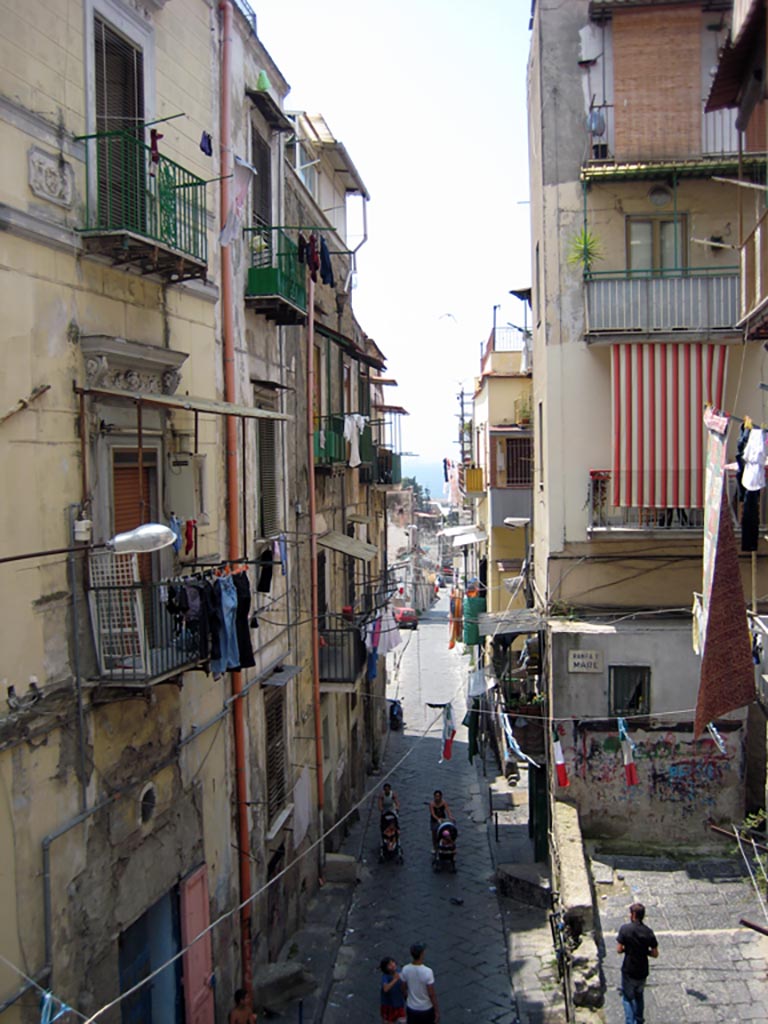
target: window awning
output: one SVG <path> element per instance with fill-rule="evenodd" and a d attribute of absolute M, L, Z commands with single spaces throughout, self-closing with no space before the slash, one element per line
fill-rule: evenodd
<path fill-rule="evenodd" d="M 281 663 L 272 670 L 270 674 L 260 680 L 261 686 L 283 687 L 300 673 L 302 667 L 295 665 Z"/>
<path fill-rule="evenodd" d="M 329 531 L 318 538 L 318 543 L 322 546 L 342 553 L 365 562 L 369 562 L 378 555 L 378 547 L 334 531 Z"/>
<path fill-rule="evenodd" d="M 484 543 L 488 538 L 487 534 L 479 530 L 474 530 L 469 532 L 459 534 L 453 538 L 453 548 Z"/>
<path fill-rule="evenodd" d="M 475 524 L 465 524 L 463 525 L 446 527 L 438 531 L 438 536 L 454 537 L 458 535 L 475 531 L 480 528 Z"/>
<path fill-rule="evenodd" d="M 503 612 L 483 613 L 478 614 L 478 626 L 480 634 L 487 636 L 512 635 L 537 632 L 545 628 L 545 622 L 535 610 L 529 609 L 510 609 Z"/>
<path fill-rule="evenodd" d="M 150 394 L 100 387 L 75 388 L 75 393 L 138 402 L 144 405 L 150 405 L 172 409 L 187 410 L 218 415 L 228 415 L 245 418 L 266 419 L 285 421 L 293 420 L 294 416 L 249 406 L 243 406 L 218 400 L 185 395 L 172 395 Z"/>

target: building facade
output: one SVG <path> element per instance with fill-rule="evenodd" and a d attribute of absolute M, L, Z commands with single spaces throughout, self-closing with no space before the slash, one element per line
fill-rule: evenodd
<path fill-rule="evenodd" d="M 734 112 L 705 110 L 719 50 L 728 38 L 728 3 L 593 2 L 554 11 L 536 3 L 529 66 L 529 125 L 532 201 L 534 382 L 533 386 L 535 581 L 536 604 L 548 619 L 546 665 L 552 718 L 568 770 L 569 788 L 555 788 L 554 798 L 576 803 L 584 833 L 624 841 L 706 840 L 706 820 L 738 820 L 744 809 L 746 710 L 719 722 L 726 752 L 708 736 L 694 740 L 692 722 L 701 665 L 692 647 L 690 609 L 693 593 L 701 590 L 705 433 L 702 420 L 705 404 L 743 414 L 756 409 L 763 352 L 741 326 L 738 252 L 745 197 L 718 177 L 761 182 L 765 159 L 763 137 L 737 123 Z M 627 784 L 618 720 L 626 720 L 639 776 L 636 784 Z M 757 552 L 755 578 L 764 580 L 764 558 Z M 749 559 L 742 559 L 743 575 L 749 593 Z"/>

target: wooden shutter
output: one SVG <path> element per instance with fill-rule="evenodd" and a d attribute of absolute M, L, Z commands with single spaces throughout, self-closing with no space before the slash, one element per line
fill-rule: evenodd
<path fill-rule="evenodd" d="M 262 137 L 255 127 L 252 127 L 252 163 L 257 172 L 253 179 L 252 191 L 253 211 L 253 222 L 255 226 L 270 226 L 272 222 L 271 193 L 271 150 L 269 144 Z"/>
<path fill-rule="evenodd" d="M 269 821 L 271 822 L 283 807 L 286 800 L 286 757 L 284 723 L 285 696 L 282 688 L 275 688 L 265 699 L 267 766 L 267 797 Z"/>
<path fill-rule="evenodd" d="M 213 972 L 211 933 L 208 932 L 183 953 L 183 977 L 186 1024 L 214 1024 L 214 997 L 210 982 Z M 210 924 L 210 916 L 207 879 L 207 869 L 204 864 L 180 883 L 181 921 L 181 935 L 184 948 Z"/>

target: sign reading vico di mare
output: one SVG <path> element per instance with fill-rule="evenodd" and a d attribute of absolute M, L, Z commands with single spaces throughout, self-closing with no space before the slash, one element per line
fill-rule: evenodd
<path fill-rule="evenodd" d="M 575 673 L 602 673 L 604 667 L 603 652 L 599 650 L 583 650 L 577 649 L 568 651 L 568 671 Z"/>

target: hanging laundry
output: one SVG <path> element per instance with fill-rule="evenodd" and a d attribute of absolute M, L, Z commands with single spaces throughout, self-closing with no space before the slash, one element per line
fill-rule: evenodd
<path fill-rule="evenodd" d="M 230 207 L 226 221 L 220 234 L 219 243 L 222 247 L 229 246 L 238 236 L 242 221 L 247 198 L 253 177 L 258 173 L 255 167 L 235 155 Z"/>
<path fill-rule="evenodd" d="M 445 458 L 443 460 L 443 468 L 444 482 L 448 483 L 448 474 L 449 460 Z"/>
<path fill-rule="evenodd" d="M 239 650 L 237 638 L 237 628 L 236 624 L 238 597 L 234 582 L 231 576 L 223 576 L 216 579 L 214 586 L 219 592 L 221 618 L 219 627 L 220 655 L 219 659 L 212 659 L 211 670 L 217 676 L 228 670 L 237 670 L 239 666 Z"/>
<path fill-rule="evenodd" d="M 307 262 L 309 267 L 311 280 L 316 283 L 318 279 L 318 271 L 320 267 L 320 260 L 318 252 L 317 239 L 316 235 L 312 233 L 309 239 L 307 258 Z"/>
<path fill-rule="evenodd" d="M 199 146 L 200 150 L 206 155 L 210 157 L 213 151 L 212 144 L 212 138 L 210 133 L 204 130 L 201 135 Z"/>
<path fill-rule="evenodd" d="M 715 743 L 720 753 L 727 756 L 727 746 L 722 736 L 712 722 L 707 723 L 707 730 Z"/>
<path fill-rule="evenodd" d="M 195 534 L 195 529 L 197 524 L 195 519 L 187 519 L 185 525 L 185 547 L 184 552 L 186 556 L 191 552 L 194 546 Z"/>
<path fill-rule="evenodd" d="M 741 532 L 741 552 L 753 552 L 758 550 L 759 541 L 761 490 L 745 490 L 742 509 Z"/>
<path fill-rule="evenodd" d="M 752 636 L 752 657 L 754 665 L 760 665 L 762 661 L 763 649 L 763 644 L 761 635 L 755 632 Z"/>
<path fill-rule="evenodd" d="M 268 547 L 263 550 L 258 562 L 261 565 L 261 569 L 257 586 L 257 591 L 261 593 L 268 593 L 271 589 L 273 569 L 273 556 L 272 549 Z"/>
<path fill-rule="evenodd" d="M 752 428 L 744 451 L 744 470 L 742 476 L 742 484 L 747 491 L 756 491 L 762 489 L 765 485 L 765 439 L 764 432 L 759 428 Z"/>
<path fill-rule="evenodd" d="M 451 759 L 452 753 L 452 745 L 456 733 L 456 729 L 454 724 L 453 711 L 450 701 L 443 709 L 443 728 L 442 733 L 443 745 L 440 759 L 440 763 Z"/>
<path fill-rule="evenodd" d="M 743 501 L 745 496 L 746 490 L 742 482 L 742 478 L 744 470 L 744 453 L 750 434 L 751 426 L 746 425 L 752 421 L 745 420 L 740 429 L 736 450 L 737 476 L 737 492 L 739 501 Z"/>
<path fill-rule="evenodd" d="M 279 557 L 281 566 L 281 575 L 286 577 L 287 573 L 288 564 L 287 543 L 287 539 L 285 534 L 281 533 L 278 538 Z"/>
<path fill-rule="evenodd" d="M 235 626 L 239 656 L 239 664 L 241 668 L 254 667 L 255 661 L 250 634 L 249 616 L 251 603 L 251 589 L 247 571 L 243 570 L 234 574 L 233 579 L 237 596 L 237 602 Z"/>
<path fill-rule="evenodd" d="M 384 655 L 399 646 L 402 642 L 401 634 L 393 613 L 391 608 L 388 604 L 383 611 L 381 617 L 381 626 L 378 644 L 378 651 L 379 655 Z"/>
<path fill-rule="evenodd" d="M 564 788 L 569 786 L 569 780 L 561 743 L 555 726 L 553 738 L 553 750 L 555 763 L 557 786 Z"/>
<path fill-rule="evenodd" d="M 461 594 L 458 589 L 452 589 L 449 600 L 449 649 L 453 649 L 461 637 L 463 628 L 463 604 Z"/>
<path fill-rule="evenodd" d="M 470 764 L 479 751 L 480 702 L 480 698 L 474 698 L 470 709 L 468 709 L 464 717 L 462 724 L 466 726 L 468 730 L 468 757 Z"/>
<path fill-rule="evenodd" d="M 159 146 L 159 141 L 163 139 L 164 135 L 152 127 L 150 131 L 150 162 L 149 173 L 153 178 L 156 174 L 156 170 L 160 159 Z"/>
<path fill-rule="evenodd" d="M 344 419 L 344 439 L 350 443 L 350 452 L 349 467 L 354 468 L 361 464 L 361 460 L 359 450 L 359 440 L 366 423 L 366 418 L 360 414 L 347 414 Z"/>
<path fill-rule="evenodd" d="M 626 782 L 628 786 L 634 786 L 639 785 L 639 781 L 636 764 L 634 763 L 633 744 L 628 740 L 621 741 Z"/>
<path fill-rule="evenodd" d="M 180 520 L 172 513 L 169 519 L 169 528 L 173 531 L 175 538 L 173 545 L 174 551 L 178 554 L 182 545 L 182 525 Z"/>
<path fill-rule="evenodd" d="M 322 283 L 334 287 L 335 283 L 329 250 L 324 237 L 320 238 L 320 273 Z"/>

